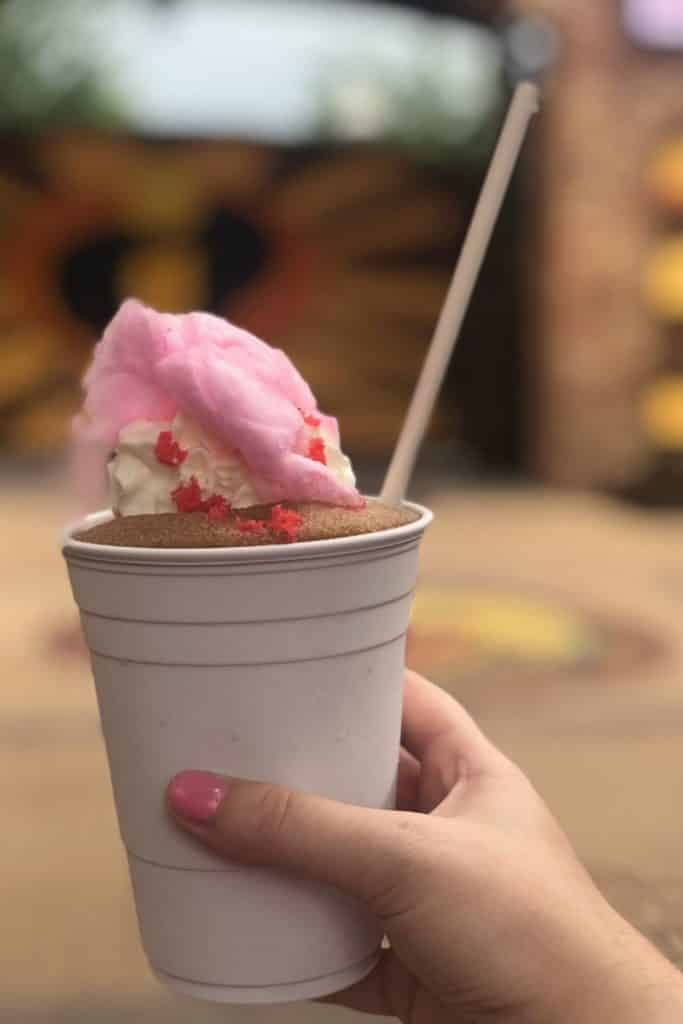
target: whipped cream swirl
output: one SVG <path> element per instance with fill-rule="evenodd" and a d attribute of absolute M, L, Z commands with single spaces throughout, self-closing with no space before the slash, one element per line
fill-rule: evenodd
<path fill-rule="evenodd" d="M 203 432 L 194 421 L 178 413 L 172 422 L 135 420 L 120 431 L 117 447 L 108 465 L 111 504 L 115 514 L 126 515 L 169 513 L 179 510 L 172 492 L 196 479 L 204 500 L 220 495 L 233 509 L 247 508 L 261 503 L 258 494 L 263 492 L 263 481 L 256 478 L 240 455 Z M 334 435 L 325 429 L 325 422 L 306 424 L 304 435 L 304 450 L 308 451 L 313 441 L 317 446 L 317 453 L 339 484 L 349 488 L 355 487 L 355 478 L 349 458 L 341 451 Z M 159 436 L 169 433 L 181 455 L 176 464 L 160 459 L 158 451 Z"/>

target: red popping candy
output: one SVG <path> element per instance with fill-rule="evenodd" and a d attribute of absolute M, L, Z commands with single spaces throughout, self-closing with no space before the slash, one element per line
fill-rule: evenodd
<path fill-rule="evenodd" d="M 307 453 L 309 458 L 325 465 L 327 464 L 324 440 L 321 438 L 317 437 L 310 440 Z"/>
<path fill-rule="evenodd" d="M 242 518 L 238 516 L 235 519 L 235 527 L 241 532 L 255 534 L 263 533 L 266 529 L 266 525 L 263 521 L 256 519 Z"/>
<path fill-rule="evenodd" d="M 221 521 L 225 519 L 230 511 L 231 506 L 222 495 L 214 494 L 207 500 L 202 503 L 202 509 L 206 512 L 207 516 L 210 521 Z"/>
<path fill-rule="evenodd" d="M 158 436 L 155 447 L 155 454 L 158 461 L 164 465 L 177 466 L 181 464 L 187 457 L 188 451 L 181 448 L 178 442 L 173 439 L 171 431 L 161 431 Z"/>
<path fill-rule="evenodd" d="M 201 489 L 196 477 L 192 476 L 189 481 L 181 484 L 171 492 L 171 496 L 179 512 L 186 513 L 197 511 L 201 509 L 203 503 L 201 493 Z"/>
<path fill-rule="evenodd" d="M 271 513 L 270 526 L 274 533 L 284 535 L 289 543 L 296 540 L 298 530 L 303 521 L 303 517 L 299 513 L 294 510 L 285 508 L 279 504 L 272 507 Z"/>

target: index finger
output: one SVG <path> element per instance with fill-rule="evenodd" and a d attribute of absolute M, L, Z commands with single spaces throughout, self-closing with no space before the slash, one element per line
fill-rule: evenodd
<path fill-rule="evenodd" d="M 484 735 L 471 717 L 459 703 L 442 689 L 411 670 L 406 670 L 404 690 L 402 733 L 402 742 L 406 749 L 420 761 L 424 760 L 430 748 L 437 741 L 447 746 L 454 759 L 464 758 L 472 769 L 494 770 L 507 763 L 507 759 Z"/>

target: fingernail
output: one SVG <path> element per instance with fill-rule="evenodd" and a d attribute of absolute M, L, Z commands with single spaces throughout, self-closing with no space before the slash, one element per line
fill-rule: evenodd
<path fill-rule="evenodd" d="M 215 819 L 218 807 L 227 793 L 229 782 L 223 777 L 213 773 L 196 770 L 188 770 L 180 773 L 173 778 L 168 788 L 168 801 L 173 811 L 179 816 L 193 822 L 207 824 Z"/>

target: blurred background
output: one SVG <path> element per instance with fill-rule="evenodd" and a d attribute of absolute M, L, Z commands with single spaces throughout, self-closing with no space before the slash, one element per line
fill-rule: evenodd
<path fill-rule="evenodd" d="M 143 962 L 114 815 L 88 665 L 58 548 L 59 528 L 75 509 L 65 468 L 70 419 L 79 403 L 79 381 L 98 335 L 125 295 L 170 311 L 206 308 L 228 316 L 285 349 L 309 380 L 322 408 L 336 414 L 365 491 L 377 487 L 405 410 L 513 86 L 523 76 L 540 81 L 545 97 L 499 223 L 417 473 L 413 496 L 432 504 L 438 517 L 425 545 L 408 651 L 409 662 L 464 701 L 494 738 L 531 774 L 609 898 L 675 961 L 683 964 L 683 846 L 678 795 L 683 783 L 683 645 L 679 635 L 683 594 L 683 8 L 679 0 L 452 0 L 394 3 L 322 0 L 0 0 L 0 471 L 4 685 L 0 711 L 0 785 L 7 822 L 1 856 L 0 1019 L 23 1024 L 331 1020 L 343 1013 L 330 1008 L 220 1009 L 175 999 L 161 991 Z"/>

